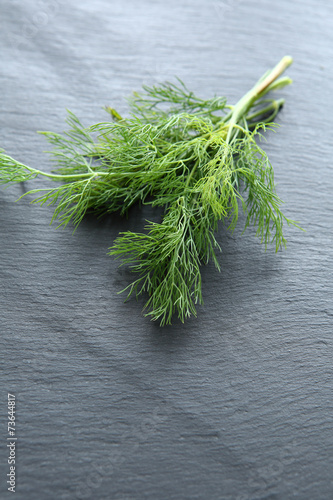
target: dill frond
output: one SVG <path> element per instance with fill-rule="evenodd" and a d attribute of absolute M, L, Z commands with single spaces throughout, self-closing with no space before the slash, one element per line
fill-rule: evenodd
<path fill-rule="evenodd" d="M 52 221 L 57 220 L 60 227 L 72 221 L 76 227 L 88 210 L 99 214 L 117 212 L 124 214 L 136 203 L 164 207 L 164 214 L 160 223 L 148 222 L 144 233 L 127 231 L 119 235 L 109 252 L 131 268 L 136 277 L 126 288 L 128 297 L 146 295 L 145 315 L 163 325 L 170 324 L 175 315 L 183 322 L 192 315 L 196 316 L 196 306 L 203 303 L 200 267 L 211 260 L 220 269 L 216 252 L 220 250 L 215 235 L 219 220 L 226 221 L 231 231 L 237 226 L 240 208 L 245 212 L 245 227 L 254 226 L 257 235 L 265 246 L 273 242 L 277 250 L 286 243 L 283 233 L 283 223 L 298 225 L 283 214 L 280 207 L 282 203 L 275 190 L 273 169 L 265 151 L 257 144 L 264 130 L 275 127 L 273 120 L 284 103 L 283 99 L 276 100 L 264 97 L 269 91 L 279 89 L 292 82 L 288 77 L 279 77 L 292 61 L 287 55 L 271 70 L 267 72 L 235 106 L 228 106 L 224 97 L 215 97 L 207 100 L 199 98 L 180 81 L 151 87 L 145 86 L 142 93 L 134 93 L 129 102 L 132 115 L 124 119 L 112 108 L 106 107 L 112 119 L 86 128 L 75 115 L 68 110 L 67 122 L 69 129 L 63 133 L 41 132 L 52 146 L 52 159 L 56 165 L 56 171 L 50 173 L 29 167 L 0 152 L 0 184 L 8 184 L 30 181 L 42 175 L 61 183 L 55 187 L 33 189 L 24 195 L 38 195 L 32 202 L 42 205 L 55 205 Z"/>

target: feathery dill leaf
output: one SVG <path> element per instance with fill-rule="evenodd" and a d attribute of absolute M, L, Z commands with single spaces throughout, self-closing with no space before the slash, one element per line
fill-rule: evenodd
<path fill-rule="evenodd" d="M 38 195 L 32 203 L 55 205 L 53 219 L 63 226 L 72 221 L 75 226 L 79 224 L 87 211 L 103 214 L 119 211 L 123 215 L 135 203 L 164 207 L 161 223 L 148 222 L 143 233 L 129 231 L 121 233 L 112 246 L 109 253 L 121 259 L 137 276 L 125 289 L 128 295 L 147 295 L 144 314 L 162 325 L 170 324 L 175 314 L 182 321 L 196 313 L 196 305 L 203 303 L 200 266 L 211 261 L 220 269 L 216 253 L 220 248 L 215 237 L 218 221 L 226 221 L 230 230 L 236 228 L 240 207 L 246 215 L 245 227 L 253 224 L 257 235 L 266 246 L 273 241 L 276 250 L 285 245 L 283 223 L 298 225 L 281 213 L 281 201 L 275 190 L 273 169 L 265 152 L 258 144 L 262 131 L 275 126 L 273 120 L 284 103 L 283 99 L 264 98 L 269 91 L 279 89 L 292 82 L 289 78 L 280 76 L 293 60 L 287 55 L 271 70 L 267 72 L 235 106 L 228 106 L 224 97 L 215 97 L 207 100 L 199 98 L 180 81 L 151 87 L 145 86 L 142 93 L 134 93 L 129 102 L 132 115 L 124 119 L 113 108 L 107 107 L 112 120 L 85 127 L 75 115 L 68 110 L 67 123 L 70 129 L 63 133 L 41 132 L 52 146 L 52 159 L 56 164 L 55 172 L 46 172 L 26 166 L 0 151 L 0 184 L 8 184 L 29 181 L 41 175 L 61 183 L 55 187 L 33 189 L 24 195 Z"/>

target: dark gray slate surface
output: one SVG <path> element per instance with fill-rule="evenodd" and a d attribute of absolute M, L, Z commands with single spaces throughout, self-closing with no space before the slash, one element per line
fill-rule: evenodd
<path fill-rule="evenodd" d="M 305 233 L 287 227 L 288 247 L 285 252 L 264 251 L 250 229 L 243 236 L 241 227 L 231 236 L 222 227 L 218 239 L 223 249 L 221 275 L 209 266 L 203 271 L 205 305 L 199 309 L 199 318 L 161 329 L 140 315 L 142 302 L 125 304 L 117 293 L 129 278 L 105 252 L 120 229 L 141 227 L 149 213 L 133 213 L 127 222 L 111 216 L 100 221 L 88 216 L 73 236 L 71 228 L 57 231 L 48 225 L 53 210 L 30 205 L 28 199 L 15 203 L 23 188 L 17 186 L 0 192 L 1 234 L 1 397 L 0 498 L 7 498 L 6 402 L 8 390 L 17 397 L 17 500 L 90 499 L 134 500 L 206 499 L 241 500 L 264 499 L 333 499 L 332 304 L 332 184 L 333 4 L 327 0 L 279 1 L 181 1 L 33 0 L 1 0 L 0 145 L 18 159 L 36 167 L 52 168 L 44 154 L 45 140 L 35 130 L 63 130 L 66 106 L 88 124 L 104 119 L 103 105 L 111 104 L 126 112 L 125 97 L 144 83 L 154 83 L 178 76 L 204 97 L 218 92 L 236 101 L 264 71 L 289 52 L 296 61 L 288 72 L 295 84 L 282 92 L 288 101 L 278 119 L 282 129 L 268 137 L 267 150 L 275 167 L 279 194 L 285 201 L 285 212 L 302 223 Z"/>

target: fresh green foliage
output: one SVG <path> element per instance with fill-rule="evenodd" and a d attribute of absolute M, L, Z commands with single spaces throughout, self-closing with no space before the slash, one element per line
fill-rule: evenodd
<path fill-rule="evenodd" d="M 60 225 L 67 225 L 71 220 L 76 226 L 89 209 L 99 214 L 117 212 L 124 214 L 135 203 L 164 207 L 164 215 L 160 223 L 148 222 L 144 233 L 128 232 L 121 233 L 110 250 L 110 254 L 122 258 L 124 264 L 128 264 L 137 277 L 127 288 L 128 296 L 147 294 L 146 314 L 163 325 L 170 324 L 175 313 L 182 322 L 191 315 L 196 315 L 196 304 L 202 303 L 200 266 L 212 260 L 219 269 L 216 252 L 220 248 L 214 236 L 219 220 L 225 220 L 231 231 L 236 227 L 240 207 L 244 211 L 246 218 L 245 226 L 254 225 L 258 236 L 265 245 L 274 242 L 276 250 L 285 245 L 283 223 L 296 224 L 281 213 L 281 201 L 275 191 L 273 169 L 266 154 L 258 144 L 262 131 L 274 127 L 273 121 L 284 101 L 264 98 L 268 92 L 289 84 L 291 79 L 279 76 L 292 61 L 290 57 L 284 57 L 277 66 L 263 76 L 253 88 L 234 106 L 228 106 L 224 98 L 200 99 L 187 89 L 182 82 L 144 88 L 141 94 L 135 92 L 130 102 L 132 114 L 124 120 L 113 108 L 106 108 L 113 120 L 85 128 L 70 111 L 67 120 L 70 129 L 62 135 L 49 132 L 43 133 L 53 147 L 52 155 L 57 166 L 56 173 L 47 173 L 24 165 L 0 152 L 0 182 L 4 184 L 28 181 L 41 175 L 62 183 L 52 188 L 34 189 L 28 193 L 38 195 L 34 203 L 55 205 L 53 219 L 57 219 Z"/>

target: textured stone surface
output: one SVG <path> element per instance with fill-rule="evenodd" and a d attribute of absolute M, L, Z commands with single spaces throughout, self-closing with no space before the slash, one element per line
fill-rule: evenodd
<path fill-rule="evenodd" d="M 285 252 L 264 251 L 250 229 L 242 235 L 242 226 L 231 236 L 222 227 L 218 237 L 223 250 L 220 275 L 209 265 L 203 272 L 205 306 L 198 309 L 198 318 L 162 329 L 140 316 L 142 302 L 125 304 L 117 292 L 129 278 L 106 253 L 119 230 L 139 228 L 151 212 L 133 213 L 126 222 L 116 217 L 102 219 L 86 218 L 73 236 L 71 227 L 57 231 L 48 224 L 53 210 L 30 205 L 27 198 L 15 204 L 24 187 L 12 187 L 0 193 L 1 233 L 0 249 L 1 365 L 1 498 L 7 498 L 6 403 L 8 390 L 17 395 L 18 463 L 17 500 L 90 499 L 134 500 L 209 499 L 216 500 L 291 499 L 327 499 L 333 497 L 332 292 L 332 62 L 333 58 L 332 3 L 322 0 L 285 1 L 165 1 L 47 0 L 41 2 L 1 0 L 0 147 L 27 164 L 52 168 L 44 153 L 45 141 L 35 130 L 64 130 L 65 107 L 73 110 L 87 125 L 104 119 L 103 105 L 109 104 L 126 113 L 125 97 L 144 83 L 154 83 L 180 76 L 193 90 L 207 97 L 216 92 L 236 101 L 264 71 L 289 52 L 296 60 L 288 72 L 295 84 L 281 92 L 287 102 L 277 121 L 283 125 L 277 134 L 269 134 L 266 149 L 275 167 L 279 194 L 285 201 L 285 212 L 300 222 L 307 232 L 287 228 L 288 247 Z"/>

